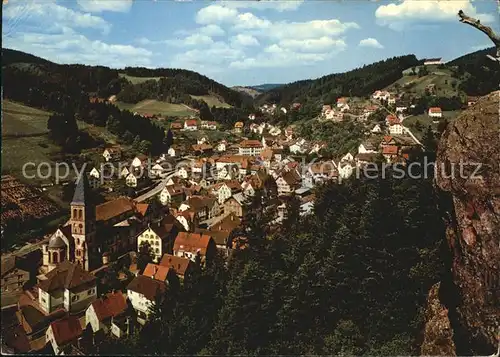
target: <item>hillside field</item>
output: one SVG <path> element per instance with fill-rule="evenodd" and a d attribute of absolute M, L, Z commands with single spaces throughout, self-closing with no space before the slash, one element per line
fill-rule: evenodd
<path fill-rule="evenodd" d="M 149 80 L 158 80 L 162 77 L 140 77 L 130 76 L 126 74 L 120 73 L 119 76 L 126 79 L 132 83 L 133 85 L 145 82 Z"/>
<path fill-rule="evenodd" d="M 457 90 L 460 80 L 456 78 L 452 77 L 452 70 L 445 68 L 437 68 L 437 66 L 428 66 L 429 74 L 421 77 L 410 75 L 405 75 L 401 78 L 386 88 L 386 90 L 394 90 L 397 85 L 406 92 L 420 95 L 424 95 L 426 87 L 431 84 L 435 85 L 436 95 L 443 97 L 451 97 L 460 95 L 458 90 Z"/>
<path fill-rule="evenodd" d="M 205 101 L 210 108 L 213 106 L 217 107 L 228 108 L 232 107 L 232 106 L 224 102 L 220 101 L 220 99 L 215 96 L 211 95 L 207 95 L 199 96 L 192 95 L 190 96 L 194 99 L 201 100 Z"/>
<path fill-rule="evenodd" d="M 51 113 L 7 100 L 3 100 L 2 115 L 3 113 L 2 126 L 2 173 L 10 173 L 17 177 L 22 178 L 22 168 L 25 163 L 32 162 L 37 165 L 43 162 L 47 162 L 53 167 L 56 161 L 61 161 L 62 155 L 61 148 L 53 143 L 48 137 L 47 122 Z M 110 133 L 103 127 L 99 127 L 91 125 L 82 121 L 77 121 L 79 129 L 88 132 L 92 137 L 101 139 L 109 143 L 116 143 L 117 139 L 115 135 Z M 35 174 L 35 170 L 32 165 L 27 167 L 27 173 L 31 175 Z"/>
<path fill-rule="evenodd" d="M 145 100 L 135 104 L 119 102 L 115 102 L 114 104 L 123 110 L 128 110 L 133 113 L 134 112 L 141 114 L 158 114 L 162 116 L 189 116 L 196 115 L 196 112 L 195 112 L 185 105 L 181 104 L 174 104 L 150 99 L 152 100 Z"/>
<path fill-rule="evenodd" d="M 403 125 L 411 129 L 412 133 L 420 140 L 423 136 L 429 125 L 431 126 L 433 130 L 437 130 L 438 123 L 433 123 L 434 118 L 429 117 L 427 114 L 420 114 L 422 115 L 413 116 L 409 117 L 403 121 Z M 450 124 L 462 111 L 444 111 L 442 120 L 447 119 Z M 421 125 L 421 130 L 418 130 L 416 126 L 417 120 Z"/>
<path fill-rule="evenodd" d="M 53 164 L 52 157 L 60 151 L 57 145 L 52 144 L 48 137 L 47 120 L 51 113 L 19 104 L 5 99 L 2 104 L 3 117 L 2 120 L 2 173 L 11 173 L 18 177 L 22 176 L 22 168 L 25 163 L 32 162 L 36 164 L 43 162 L 47 162 Z M 33 174 L 34 170 L 30 168 L 29 173 Z"/>
<path fill-rule="evenodd" d="M 2 123 L 2 138 L 45 134 L 48 132 L 47 127 L 47 120 L 50 114 L 51 113 L 29 107 L 13 102 L 4 99 L 2 107 L 3 120 Z"/>

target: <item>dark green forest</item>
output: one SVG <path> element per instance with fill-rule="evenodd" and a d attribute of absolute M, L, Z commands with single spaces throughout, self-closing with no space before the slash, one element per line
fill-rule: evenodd
<path fill-rule="evenodd" d="M 352 179 L 342 185 L 330 184 L 318 188 L 314 216 L 300 217 L 298 201 L 294 198 L 288 202 L 285 222 L 278 228 L 271 227 L 273 198 L 259 191 L 249 204 L 240 234 L 247 236 L 249 248 L 235 251 L 227 260 L 221 256 L 210 260 L 182 283 L 174 276 L 170 277 L 165 296 L 159 296 L 152 310 L 152 319 L 141 332 L 119 342 L 107 341 L 98 345 L 99 353 L 203 355 L 312 354 L 347 355 L 413 355 L 418 353 L 425 301 L 429 287 L 440 279 L 445 267 L 444 226 L 440 218 L 438 199 L 433 190 L 432 179 L 393 178 L 389 170 L 385 179 Z"/>
<path fill-rule="evenodd" d="M 273 102 L 282 105 L 289 105 L 294 102 L 322 104 L 335 102 L 338 97 L 343 96 L 359 96 L 361 97 L 371 95 L 374 91 L 385 87 L 402 77 L 402 70 L 421 64 L 414 55 L 407 55 L 405 56 L 395 57 L 358 68 L 344 73 L 327 75 L 317 79 L 300 81 L 285 85 L 268 91 L 256 98 L 257 103 Z"/>
<path fill-rule="evenodd" d="M 488 58 L 487 55 L 496 56 L 496 49 L 493 47 L 475 52 L 460 57 L 446 64 L 452 67 L 456 67 L 455 74 L 456 77 L 461 78 L 459 89 L 472 96 L 479 96 L 487 94 L 495 90 L 497 90 L 500 82 L 500 71 L 497 63 Z"/>
<path fill-rule="evenodd" d="M 126 102 L 131 102 L 135 103 L 143 99 L 152 98 L 160 100 L 164 100 L 172 103 L 181 102 L 180 99 L 187 99 L 184 95 L 204 95 L 213 94 L 220 97 L 227 103 L 236 107 L 242 107 L 245 103 L 251 103 L 251 98 L 229 88 L 211 79 L 196 72 L 182 69 L 170 69 L 166 68 L 152 69 L 137 67 L 126 67 L 123 72 L 128 75 L 139 77 L 162 77 L 157 81 L 148 81 L 147 84 L 143 83 L 134 85 L 128 84 L 120 95 L 120 99 Z M 143 92 L 150 95 L 139 99 L 138 99 Z"/>

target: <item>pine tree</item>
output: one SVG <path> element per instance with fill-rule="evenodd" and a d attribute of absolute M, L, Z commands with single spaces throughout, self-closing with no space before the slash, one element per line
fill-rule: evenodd
<path fill-rule="evenodd" d="M 437 150 L 437 141 L 431 126 L 428 126 L 426 131 L 423 136 L 422 140 L 422 144 L 424 145 L 426 151 L 429 152 L 436 152 Z"/>
<path fill-rule="evenodd" d="M 172 129 L 169 129 L 165 138 L 164 143 L 167 151 L 172 146 L 174 139 L 173 134 L 171 130 Z"/>

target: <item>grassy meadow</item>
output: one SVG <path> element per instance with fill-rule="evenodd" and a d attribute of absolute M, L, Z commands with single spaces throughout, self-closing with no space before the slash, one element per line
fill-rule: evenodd
<path fill-rule="evenodd" d="M 114 103 L 121 109 L 124 110 L 128 110 L 132 112 L 136 112 L 140 114 L 158 114 L 162 116 L 187 116 L 196 115 L 196 112 L 195 112 L 185 105 L 181 104 L 175 104 L 151 99 L 147 99 L 135 104 L 119 102 Z"/>

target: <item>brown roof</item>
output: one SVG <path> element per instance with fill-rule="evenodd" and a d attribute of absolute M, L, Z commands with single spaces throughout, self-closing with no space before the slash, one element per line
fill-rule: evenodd
<path fill-rule="evenodd" d="M 31 350 L 30 343 L 27 337 L 26 333 L 20 325 L 16 325 L 10 328 L 5 329 L 5 333 L 4 337 L 5 345 L 11 348 L 13 348 L 15 353 L 26 353 Z"/>
<path fill-rule="evenodd" d="M 184 276 L 189 267 L 192 263 L 190 259 L 182 257 L 178 257 L 170 254 L 164 254 L 161 260 L 159 265 L 163 267 L 167 267 L 175 270 L 175 272 L 179 275 Z"/>
<path fill-rule="evenodd" d="M 440 107 L 431 107 L 430 109 L 429 107 L 429 112 L 434 113 L 441 113 L 442 111 Z"/>
<path fill-rule="evenodd" d="M 195 232 L 201 234 L 207 235 L 211 237 L 217 245 L 225 245 L 229 236 L 231 232 L 226 230 L 214 230 L 200 229 L 196 229 Z"/>
<path fill-rule="evenodd" d="M 288 185 L 293 186 L 299 184 L 301 179 L 300 177 L 295 170 L 290 170 L 282 176 L 282 177 Z"/>
<path fill-rule="evenodd" d="M 198 211 L 205 208 L 211 208 L 214 204 L 216 202 L 216 198 L 210 197 L 194 196 L 189 198 L 186 202 L 190 207 L 196 211 Z"/>
<path fill-rule="evenodd" d="M 165 290 L 166 286 L 165 284 L 154 279 L 141 275 L 139 275 L 132 280 L 127 287 L 127 289 L 141 294 L 145 296 L 149 301 L 154 301 L 158 294 L 163 294 Z"/>
<path fill-rule="evenodd" d="M 197 126 L 197 120 L 193 119 L 191 120 L 186 120 L 185 123 L 186 126 Z"/>
<path fill-rule="evenodd" d="M 337 175 L 338 173 L 336 168 L 333 162 L 329 161 L 331 162 L 320 162 L 314 163 L 310 165 L 310 169 L 313 174 L 322 174 Z"/>
<path fill-rule="evenodd" d="M 218 158 L 217 162 L 230 163 L 239 163 L 243 165 L 245 162 L 245 164 L 248 163 L 249 157 L 244 155 L 227 155 L 219 158 Z"/>
<path fill-rule="evenodd" d="M 115 317 L 127 309 L 127 303 L 125 297 L 120 290 L 119 292 L 105 294 L 105 296 L 97 300 L 92 303 L 95 313 L 99 321 L 103 321 L 111 317 Z"/>
<path fill-rule="evenodd" d="M 225 183 L 229 189 L 230 188 L 232 192 L 236 191 L 240 191 L 242 189 L 241 185 L 238 180 L 227 180 L 229 181 L 225 181 Z"/>
<path fill-rule="evenodd" d="M 80 336 L 83 332 L 80 323 L 79 319 L 75 316 L 69 316 L 53 322 L 49 325 L 52 329 L 55 340 L 59 346 L 63 345 L 74 340 Z"/>
<path fill-rule="evenodd" d="M 193 151 L 202 151 L 200 152 L 206 151 L 213 150 L 213 146 L 209 144 L 196 144 L 192 146 Z"/>
<path fill-rule="evenodd" d="M 127 212 L 134 210 L 134 204 L 129 198 L 125 197 L 120 197 L 114 200 L 106 202 L 97 206 L 96 207 L 96 221 L 106 221 Z"/>
<path fill-rule="evenodd" d="M 383 143 L 390 143 L 393 139 L 393 137 L 391 136 L 384 136 L 383 139 Z"/>
<path fill-rule="evenodd" d="M 145 203 L 138 203 L 137 205 L 136 203 L 136 208 L 138 213 L 140 213 L 143 218 L 146 214 L 147 210 L 149 206 L 149 204 Z"/>
<path fill-rule="evenodd" d="M 260 156 L 263 160 L 271 160 L 273 156 L 273 150 L 270 148 L 266 148 L 261 151 Z"/>
<path fill-rule="evenodd" d="M 212 225 L 209 230 L 222 230 L 231 231 L 241 225 L 241 219 L 233 212 L 231 212 L 231 213 Z"/>
<path fill-rule="evenodd" d="M 377 156 L 377 154 L 375 153 L 362 153 L 356 155 L 357 160 L 361 161 L 365 161 L 370 162 L 374 160 Z"/>
<path fill-rule="evenodd" d="M 175 185 L 166 186 L 167 190 L 171 196 L 181 194 L 184 192 L 184 189 L 182 185 L 174 184 Z"/>
<path fill-rule="evenodd" d="M 15 265 L 16 257 L 12 255 L 7 257 L 2 257 L 1 262 L 1 277 L 2 277 L 8 273 L 13 269 L 15 268 Z"/>
<path fill-rule="evenodd" d="M 170 127 L 172 128 L 170 129 L 181 129 L 183 128 L 183 124 L 179 122 L 173 122 Z"/>
<path fill-rule="evenodd" d="M 240 143 L 240 147 L 245 148 L 260 148 L 262 147 L 262 143 L 258 140 L 244 140 Z"/>
<path fill-rule="evenodd" d="M 399 123 L 399 119 L 394 115 L 387 115 L 386 120 L 389 123 Z"/>
<path fill-rule="evenodd" d="M 398 151 L 398 147 L 394 145 L 388 145 L 383 147 L 382 154 L 392 154 L 397 155 Z"/>
<path fill-rule="evenodd" d="M 71 290 L 84 284 L 95 282 L 95 277 L 91 274 L 81 268 L 78 264 L 68 261 L 64 261 L 58 265 L 46 275 L 46 280 L 41 281 L 38 285 L 39 288 L 46 292 L 51 292 L 62 288 Z"/>
<path fill-rule="evenodd" d="M 209 244 L 212 239 L 210 236 L 204 234 L 196 233 L 180 232 L 177 236 L 175 240 L 173 250 L 177 251 L 181 250 L 190 252 L 195 253 L 199 252 L 202 256 L 206 255 Z"/>
<path fill-rule="evenodd" d="M 160 222 L 156 222 L 152 223 L 146 228 L 139 233 L 139 235 L 143 234 L 146 230 L 150 229 L 161 239 L 168 238 L 174 227 L 180 228 L 178 226 L 178 222 L 174 216 L 169 214 L 163 218 Z"/>
<path fill-rule="evenodd" d="M 163 266 L 151 263 L 149 263 L 146 267 L 142 275 L 151 278 L 153 278 L 159 281 L 165 282 L 167 279 L 168 273 L 170 268 L 168 267 Z"/>

